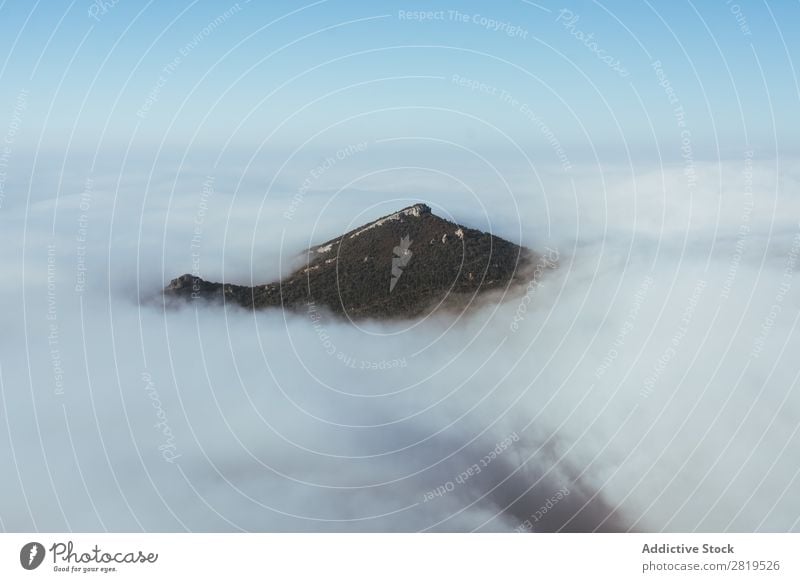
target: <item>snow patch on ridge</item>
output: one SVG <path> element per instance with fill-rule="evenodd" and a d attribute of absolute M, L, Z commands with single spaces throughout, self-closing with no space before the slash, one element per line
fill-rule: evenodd
<path fill-rule="evenodd" d="M 352 234 L 349 238 L 353 238 L 371 229 L 382 225 L 389 221 L 399 220 L 404 216 L 420 217 L 422 214 L 430 212 L 430 208 L 426 205 L 422 204 L 416 204 L 412 206 L 385 217 L 381 219 L 377 220 Z"/>

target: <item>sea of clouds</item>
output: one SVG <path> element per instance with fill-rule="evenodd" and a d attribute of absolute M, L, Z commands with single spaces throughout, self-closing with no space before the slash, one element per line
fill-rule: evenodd
<path fill-rule="evenodd" d="M 0 218 L 4 234 L 0 324 L 0 527 L 7 531 L 419 531 L 663 531 L 785 531 L 799 529 L 798 430 L 800 415 L 797 267 L 800 250 L 800 165 L 764 160 L 747 151 L 737 160 L 668 166 L 575 164 L 574 168 L 512 166 L 492 170 L 459 160 L 427 169 L 422 158 L 384 167 L 368 156 L 385 145 L 371 144 L 360 154 L 333 152 L 285 166 L 220 170 L 198 165 L 134 171 L 129 167 L 58 174 L 27 188 L 9 183 Z M 274 311 L 252 312 L 197 303 L 167 307 L 159 291 L 174 276 L 193 271 L 207 279 L 243 283 L 271 281 L 295 267 L 304 248 L 417 201 L 429 203 L 437 214 L 558 257 L 558 267 L 520 296 L 458 316 L 437 316 L 418 322 L 349 322 Z"/>

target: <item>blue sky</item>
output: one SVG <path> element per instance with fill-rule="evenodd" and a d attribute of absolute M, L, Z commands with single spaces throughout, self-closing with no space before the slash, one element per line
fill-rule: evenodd
<path fill-rule="evenodd" d="M 503 148 L 511 138 L 535 153 L 553 150 L 542 130 L 519 110 L 524 104 L 576 159 L 590 156 L 680 159 L 681 130 L 673 113 L 676 103 L 683 107 L 696 158 L 740 158 L 745 149 L 754 148 L 762 158 L 798 152 L 798 84 L 791 56 L 800 53 L 791 24 L 797 22 L 800 4 L 787 2 L 563 2 L 341 2 L 137 2 L 122 0 L 101 7 L 88 1 L 21 3 L 4 2 L 0 11 L 0 45 L 6 58 L 0 70 L 0 121 L 11 119 L 20 91 L 27 90 L 25 118 L 16 141 L 23 146 L 52 148 L 151 148 L 161 143 L 212 147 L 258 145 L 278 151 L 306 142 L 328 148 L 351 142 L 423 134 L 475 146 Z M 672 104 L 652 64 L 657 61 L 674 92 Z M 474 91 L 453 81 L 456 76 L 484 85 Z M 432 13 L 425 21 L 403 15 L 419 11 Z M 617 71 L 600 57 L 617 62 Z"/>

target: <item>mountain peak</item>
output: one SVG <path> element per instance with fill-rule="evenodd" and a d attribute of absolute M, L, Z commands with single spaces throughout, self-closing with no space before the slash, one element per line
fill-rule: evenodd
<path fill-rule="evenodd" d="M 429 214 L 432 212 L 430 207 L 426 204 L 422 203 L 417 203 L 407 207 L 398 211 L 398 214 L 401 214 L 419 217 L 422 214 Z"/>
<path fill-rule="evenodd" d="M 389 215 L 382 217 L 364 225 L 346 235 L 353 238 L 362 234 L 367 231 L 385 224 L 390 221 L 394 221 L 401 220 L 407 217 L 419 218 L 425 216 L 432 216 L 431 208 L 427 205 L 422 203 L 418 203 L 411 206 L 407 207 Z"/>
<path fill-rule="evenodd" d="M 519 283 L 528 283 L 527 277 L 537 256 L 529 250 L 488 233 L 462 226 L 434 215 L 427 204 L 417 203 L 380 218 L 307 250 L 305 264 L 281 281 L 252 287 L 208 282 L 196 276 L 184 275 L 173 280 L 164 291 L 169 296 L 196 299 L 222 300 L 253 309 L 272 307 L 308 310 L 310 305 L 352 318 L 416 317 L 446 308 L 465 308 L 473 303 L 476 296 L 491 291 L 504 291 Z"/>

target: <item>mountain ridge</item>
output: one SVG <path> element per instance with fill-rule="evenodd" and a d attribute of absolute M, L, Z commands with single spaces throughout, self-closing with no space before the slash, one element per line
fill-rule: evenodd
<path fill-rule="evenodd" d="M 167 297 L 195 300 L 220 301 L 251 309 L 281 307 L 296 310 L 312 305 L 325 308 L 334 314 L 354 319 L 373 318 L 408 318 L 426 315 L 442 309 L 463 310 L 488 293 L 515 290 L 519 283 L 527 283 L 538 254 L 494 235 L 464 226 L 436 216 L 427 204 L 418 203 L 379 218 L 305 250 L 306 262 L 282 280 L 254 286 L 210 282 L 191 274 L 185 274 L 172 280 L 164 291 Z"/>

